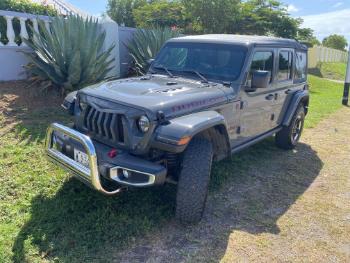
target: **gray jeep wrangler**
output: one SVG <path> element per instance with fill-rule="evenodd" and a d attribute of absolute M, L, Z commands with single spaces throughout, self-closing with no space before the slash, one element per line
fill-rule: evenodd
<path fill-rule="evenodd" d="M 146 187 L 171 183 L 177 183 L 176 216 L 181 222 L 195 222 L 201 219 L 205 205 L 212 163 L 229 156 L 274 134 L 277 146 L 286 149 L 294 149 L 300 137 L 309 102 L 309 95 L 307 81 L 307 48 L 297 41 L 285 39 L 253 36 L 221 35 L 203 35 L 182 37 L 169 40 L 151 63 L 148 74 L 144 76 L 104 82 L 80 90 L 67 96 L 63 105 L 75 118 L 73 128 L 54 123 L 47 129 L 46 148 L 49 159 L 70 171 L 79 179 L 98 191 L 108 195 L 119 193 L 124 187 Z"/>

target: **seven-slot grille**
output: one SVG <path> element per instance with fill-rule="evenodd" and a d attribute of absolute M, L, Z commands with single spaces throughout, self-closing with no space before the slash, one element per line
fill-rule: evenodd
<path fill-rule="evenodd" d="M 124 115 L 122 114 L 104 112 L 100 111 L 93 107 L 89 105 L 85 110 L 84 121 L 84 125 L 89 131 L 91 133 L 96 136 L 106 140 L 119 143 L 125 143 L 124 132 L 124 120 L 123 122 Z"/>

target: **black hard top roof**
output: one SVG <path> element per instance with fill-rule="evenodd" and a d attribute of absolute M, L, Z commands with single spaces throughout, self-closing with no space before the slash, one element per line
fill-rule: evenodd
<path fill-rule="evenodd" d="M 246 35 L 221 34 L 220 34 L 209 34 L 205 35 L 199 35 L 185 36 L 171 39 L 169 42 L 180 42 L 203 43 L 220 43 L 245 45 L 249 46 L 250 45 L 262 45 L 266 46 L 267 45 L 276 46 L 287 47 L 304 50 L 307 50 L 307 46 L 306 46 L 295 40 L 291 39 L 280 38 L 274 37 Z"/>

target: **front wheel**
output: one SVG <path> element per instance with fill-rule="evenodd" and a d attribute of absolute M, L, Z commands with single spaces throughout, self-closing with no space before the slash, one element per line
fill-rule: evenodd
<path fill-rule="evenodd" d="M 282 130 L 277 133 L 275 138 L 276 144 L 279 147 L 283 149 L 288 149 L 286 150 L 292 149 L 296 146 L 301 136 L 302 131 L 303 131 L 305 116 L 305 110 L 303 106 L 304 105 L 300 105 L 296 111 L 293 117 L 289 126 L 283 127 Z"/>
<path fill-rule="evenodd" d="M 213 148 L 211 142 L 203 138 L 193 138 L 184 153 L 182 164 L 182 169 L 179 178 L 176 201 L 176 218 L 183 223 L 195 223 L 201 220 L 205 205 L 208 191 L 213 155 Z"/>

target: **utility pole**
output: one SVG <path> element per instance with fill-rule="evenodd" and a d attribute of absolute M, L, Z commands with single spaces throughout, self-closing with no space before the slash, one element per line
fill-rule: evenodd
<path fill-rule="evenodd" d="M 342 103 L 344 105 L 348 105 L 349 94 L 350 82 L 350 48 L 349 46 L 348 60 L 346 72 L 346 76 L 344 85 L 344 89 Z"/>

